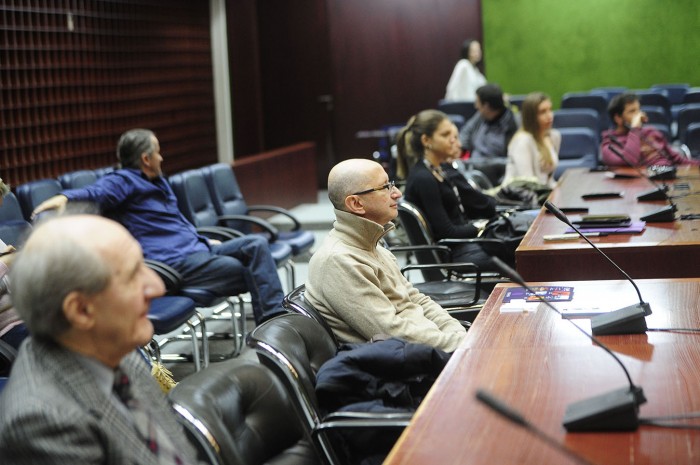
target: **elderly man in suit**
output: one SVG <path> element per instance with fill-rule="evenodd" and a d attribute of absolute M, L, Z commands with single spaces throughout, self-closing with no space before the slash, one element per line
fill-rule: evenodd
<path fill-rule="evenodd" d="M 98 216 L 76 215 L 50 219 L 36 228 L 13 263 L 11 291 L 16 308 L 26 323 L 31 335 L 21 347 L 8 383 L 0 397 L 0 456 L 3 464 L 95 463 L 106 464 L 196 464 L 196 455 L 159 387 L 151 376 L 148 364 L 136 349 L 150 341 L 154 329 L 147 317 L 150 301 L 164 292 L 163 283 L 144 263 L 140 246 L 122 225 Z"/>

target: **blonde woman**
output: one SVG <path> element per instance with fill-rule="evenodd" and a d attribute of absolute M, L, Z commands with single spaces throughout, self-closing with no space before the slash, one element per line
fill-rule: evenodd
<path fill-rule="evenodd" d="M 545 93 L 535 92 L 528 95 L 523 102 L 521 111 L 522 123 L 522 128 L 516 132 L 508 146 L 508 157 L 504 179 L 502 185 L 505 186 L 516 178 L 530 180 L 552 187 L 555 185 L 553 175 L 558 163 L 558 154 L 561 143 L 561 134 L 556 130 L 552 128 L 553 119 L 552 104 L 550 99 Z"/>

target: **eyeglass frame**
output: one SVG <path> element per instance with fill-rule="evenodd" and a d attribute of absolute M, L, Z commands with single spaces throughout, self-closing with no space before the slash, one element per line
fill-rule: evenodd
<path fill-rule="evenodd" d="M 392 180 L 387 183 L 381 186 L 354 193 L 350 194 L 351 195 L 362 195 L 377 191 L 381 191 L 381 190 L 385 189 L 389 192 L 392 192 L 395 186 L 395 182 L 396 181 Z"/>

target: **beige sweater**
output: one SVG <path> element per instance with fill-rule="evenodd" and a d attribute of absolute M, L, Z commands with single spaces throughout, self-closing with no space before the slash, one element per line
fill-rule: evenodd
<path fill-rule="evenodd" d="M 377 243 L 393 227 L 393 223 L 383 227 L 376 223 L 343 211 L 335 210 L 336 220 L 333 229 L 310 260 L 306 297 L 326 319 L 338 339 L 343 342 L 366 342 L 376 335 L 383 334 L 402 338 L 410 342 L 426 344 L 450 352 L 454 351 L 466 335 L 466 329 L 441 307 L 416 289 L 402 274 L 393 254 Z"/>

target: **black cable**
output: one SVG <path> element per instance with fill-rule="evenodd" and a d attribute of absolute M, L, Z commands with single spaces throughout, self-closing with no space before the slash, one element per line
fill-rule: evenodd
<path fill-rule="evenodd" d="M 666 332 L 692 332 L 690 333 L 700 332 L 700 328 L 647 328 L 647 331 Z"/>
<path fill-rule="evenodd" d="M 647 421 L 641 418 L 639 419 L 640 425 L 653 426 L 672 429 L 683 429 L 696 430 L 700 430 L 700 425 L 689 424 L 671 423 L 657 422 L 651 421 Z"/>

